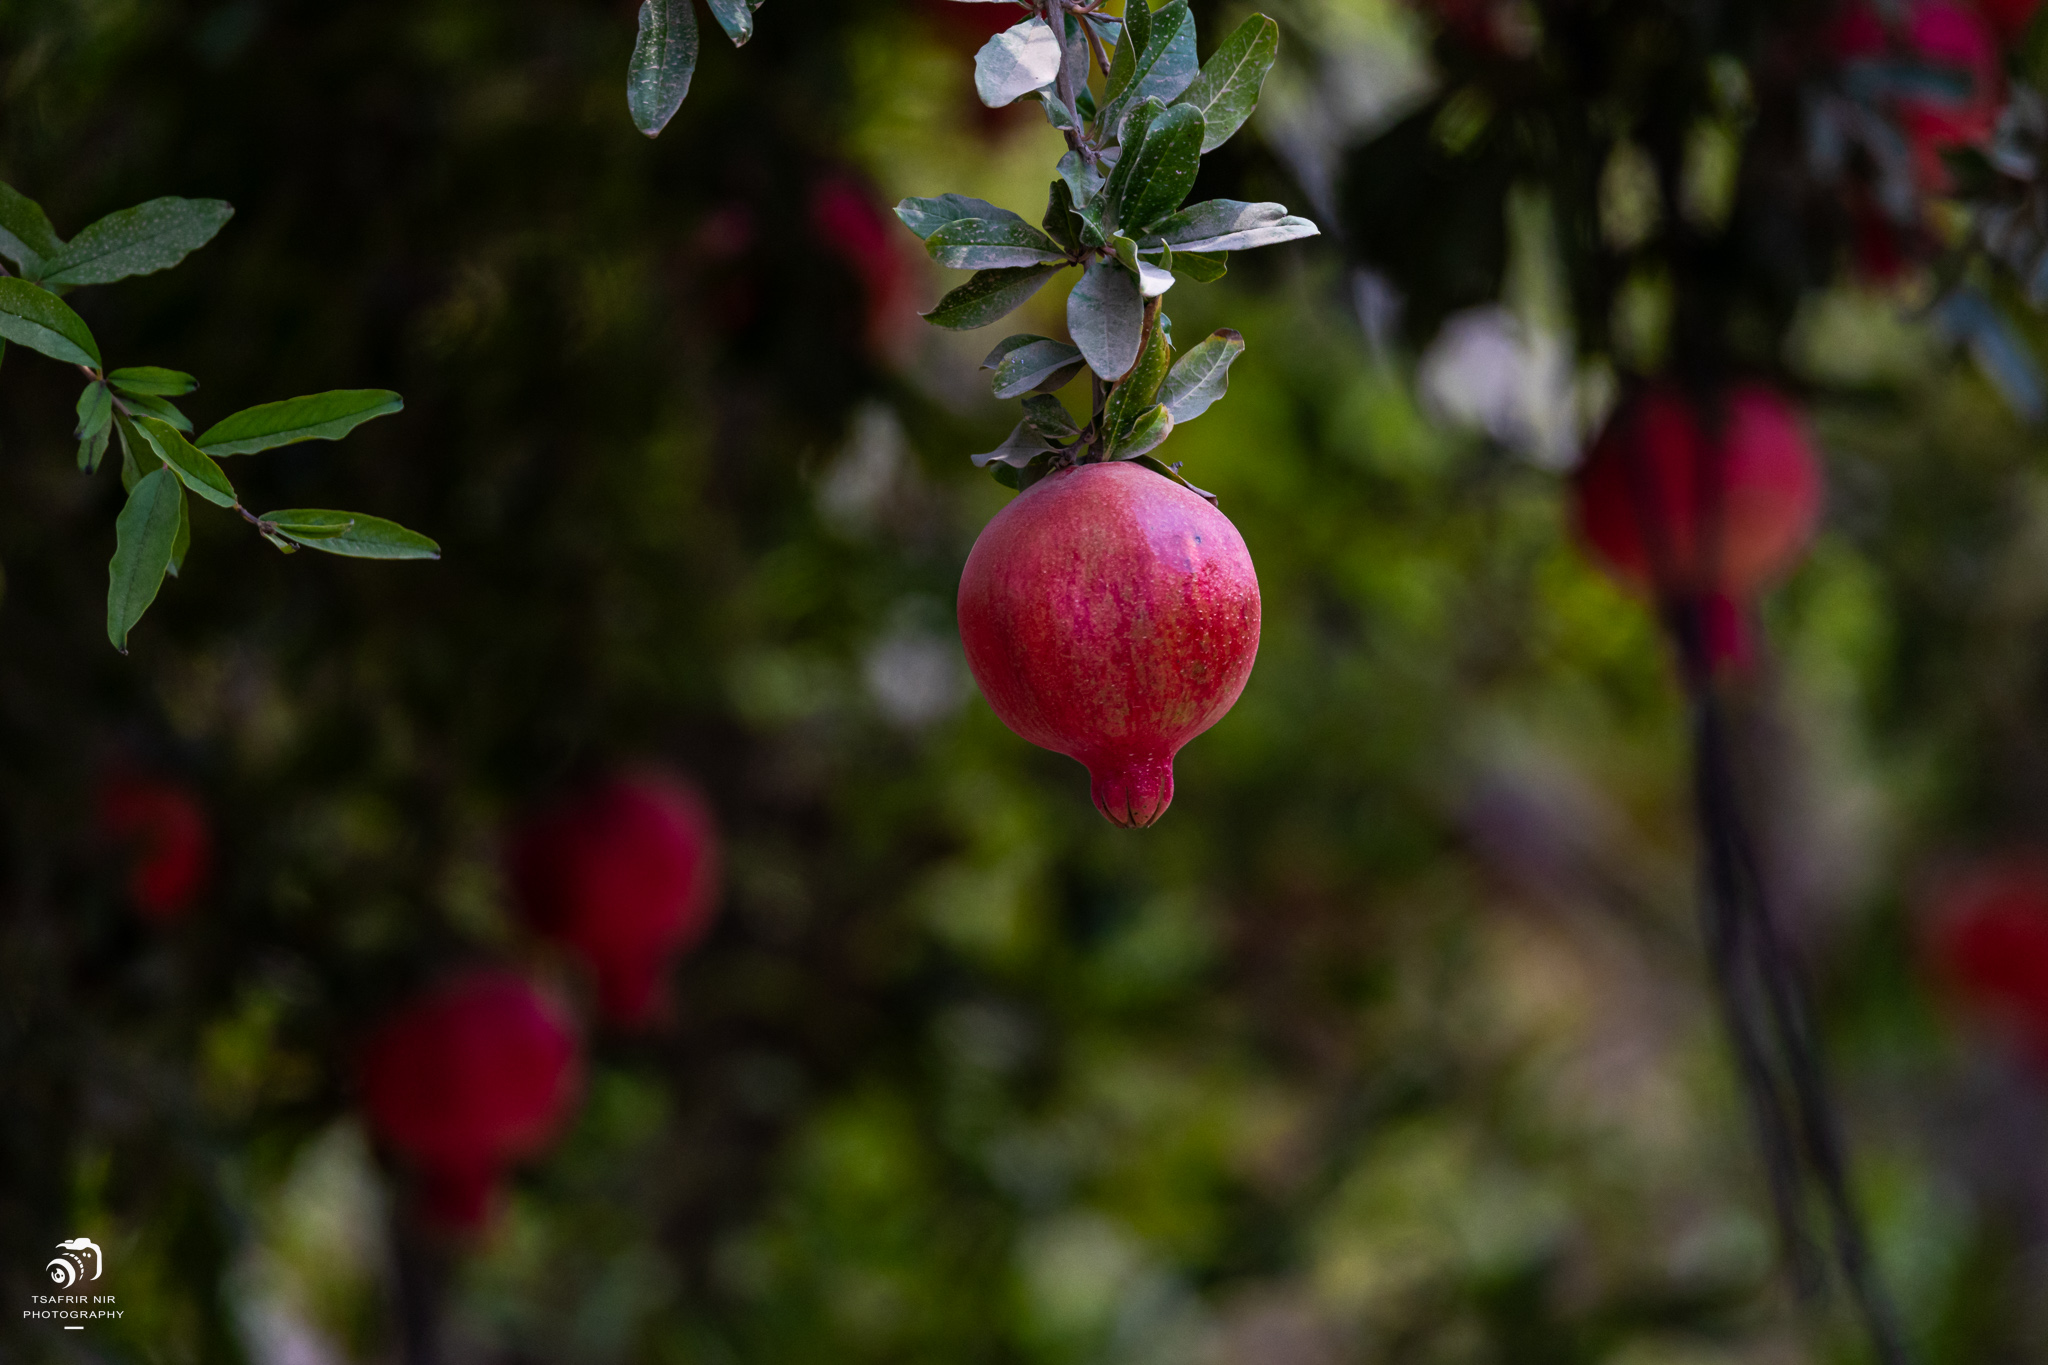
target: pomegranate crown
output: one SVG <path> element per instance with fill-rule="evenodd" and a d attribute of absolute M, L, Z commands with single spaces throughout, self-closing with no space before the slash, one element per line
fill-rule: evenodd
<path fill-rule="evenodd" d="M 976 272 L 923 315 L 936 326 L 963 331 L 993 324 L 1025 303 L 1067 266 L 1083 267 L 1067 301 L 1067 341 L 1027 333 L 1007 337 L 985 359 L 997 398 L 1023 398 L 1024 418 L 1000 447 L 972 458 L 1008 486 L 1022 489 L 1058 467 L 1109 460 L 1133 460 L 1184 484 L 1177 470 L 1151 457 L 1178 424 L 1195 419 L 1226 392 L 1229 368 L 1245 348 L 1240 333 L 1222 328 L 1176 358 L 1163 296 L 1179 282 L 1207 283 L 1223 276 L 1228 253 L 1315 236 L 1317 226 L 1278 204 L 1212 200 L 1185 206 L 1204 156 L 1232 138 L 1252 113 L 1277 54 L 1279 27 L 1270 17 L 1252 14 L 1200 64 L 1189 0 L 1131 0 L 1121 21 L 1101 12 L 1102 0 L 1014 0 L 1027 17 L 990 39 L 975 58 L 975 90 L 991 109 L 1034 100 L 1066 141 L 1040 224 L 982 200 L 952 193 L 904 200 L 895 211 L 941 266 Z M 1084 422 L 1055 396 L 1086 371 L 1091 381 Z"/>

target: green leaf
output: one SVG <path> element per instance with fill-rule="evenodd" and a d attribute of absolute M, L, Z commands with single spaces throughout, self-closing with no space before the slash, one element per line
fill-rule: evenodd
<path fill-rule="evenodd" d="M 1256 107 L 1264 82 L 1277 60 L 1280 25 L 1262 13 L 1250 16 L 1216 51 L 1178 102 L 1198 109 L 1205 117 L 1205 133 L 1201 149 L 1205 154 L 1223 145 L 1240 129 Z"/>
<path fill-rule="evenodd" d="M 164 197 L 107 215 L 82 231 L 50 262 L 40 281 L 49 288 L 101 284 L 173 268 L 193 251 L 207 244 L 233 216 L 234 208 L 223 201 Z"/>
<path fill-rule="evenodd" d="M 1140 453 L 1128 457 L 1132 463 L 1142 466 L 1166 478 L 1196 494 L 1215 507 L 1219 501 L 1216 495 L 1193 484 L 1181 474 L 1179 464 L 1168 466 L 1150 455 Z"/>
<path fill-rule="evenodd" d="M 1104 421 L 1108 447 L 1113 456 L 1129 437 L 1137 422 L 1154 407 L 1161 386 L 1168 373 L 1172 360 L 1172 351 L 1163 328 L 1155 326 L 1149 334 L 1139 362 L 1111 393 L 1104 410 Z"/>
<path fill-rule="evenodd" d="M 177 501 L 179 520 L 177 531 L 173 543 L 171 557 L 166 571 L 173 577 L 180 576 L 190 545 L 190 513 L 189 502 L 181 496 Z"/>
<path fill-rule="evenodd" d="M 1150 34 L 1133 61 L 1128 82 L 1114 92 L 1102 111 L 1101 124 L 1111 137 L 1121 141 L 1120 128 L 1129 110 L 1150 97 L 1169 103 L 1182 94 L 1198 75 L 1195 25 L 1185 0 L 1173 0 L 1150 15 Z M 1120 63 L 1124 45 L 1120 45 L 1118 59 Z M 1115 86 L 1113 66 L 1111 86 Z"/>
<path fill-rule="evenodd" d="M 1175 424 L 1171 413 L 1161 404 L 1141 414 L 1132 424 L 1122 440 L 1109 450 L 1108 459 L 1127 460 L 1142 456 L 1157 448 L 1170 436 Z"/>
<path fill-rule="evenodd" d="M 977 468 L 985 468 L 992 464 L 998 464 L 1021 468 L 1054 448 L 1054 443 L 1048 441 L 1030 420 L 1019 423 L 1001 445 L 991 451 L 972 455 L 971 460 Z"/>
<path fill-rule="evenodd" d="M 218 506 L 234 507 L 238 500 L 231 482 L 213 459 L 192 444 L 170 424 L 151 416 L 137 416 L 134 425 L 159 459 L 174 471 L 182 482 L 195 493 Z"/>
<path fill-rule="evenodd" d="M 312 509 L 300 509 L 270 513 L 259 519 L 264 527 L 305 547 L 345 556 L 380 559 L 439 559 L 440 547 L 431 539 L 388 520 L 357 513 Z"/>
<path fill-rule="evenodd" d="M 117 410 L 114 417 L 114 427 L 121 449 L 120 477 L 124 491 L 131 492 L 140 482 L 145 472 L 153 472 L 162 465 L 130 420 Z M 148 460 L 148 470 L 143 467 L 143 459 Z"/>
<path fill-rule="evenodd" d="M 629 67 L 627 94 L 630 113 L 637 128 L 650 138 L 657 136 L 672 119 L 687 95 L 698 57 L 699 43 L 693 0 L 644 0 L 639 11 L 639 30 Z"/>
<path fill-rule="evenodd" d="M 176 477 L 167 469 L 158 469 L 137 482 L 116 522 L 117 547 L 110 564 L 107 628 L 112 645 L 125 655 L 130 632 L 157 596 L 173 555 L 181 516 L 182 490 Z"/>
<path fill-rule="evenodd" d="M 954 330 L 967 330 L 991 324 L 1013 311 L 1038 292 L 1061 267 L 1056 265 L 983 270 L 943 297 L 924 317 L 935 325 Z"/>
<path fill-rule="evenodd" d="M 97 381 L 86 386 L 79 397 L 76 407 L 78 422 L 74 434 L 80 441 L 86 441 L 110 427 L 113 413 L 113 398 L 105 383 Z"/>
<path fill-rule="evenodd" d="M 1141 230 L 1178 209 L 1193 187 L 1199 168 L 1205 125 L 1200 111 L 1185 104 L 1171 107 L 1150 121 L 1141 146 L 1126 152 L 1106 190 L 1106 218 L 1123 227 Z"/>
<path fill-rule="evenodd" d="M 707 0 L 714 17 L 736 48 L 743 46 L 754 34 L 753 5 L 747 0 Z"/>
<path fill-rule="evenodd" d="M 1172 413 L 1177 424 L 1195 420 L 1227 392 L 1229 369 L 1246 349 L 1242 335 L 1232 329 L 1221 329 L 1192 348 L 1173 366 L 1158 394 L 1159 399 Z"/>
<path fill-rule="evenodd" d="M 308 440 L 339 440 L 363 422 L 402 410 L 404 401 L 397 393 L 385 390 L 338 390 L 255 406 L 225 418 L 202 434 L 194 444 L 215 457 L 251 453 Z"/>
<path fill-rule="evenodd" d="M 48 261 L 63 251 L 64 243 L 57 235 L 41 207 L 6 184 L 0 182 L 0 254 L 13 261 L 21 274 L 31 280 L 40 278 Z"/>
<path fill-rule="evenodd" d="M 1215 253 L 1259 247 L 1319 235 L 1319 228 L 1307 219 L 1290 215 L 1279 203 L 1248 203 L 1231 200 L 1212 200 L 1198 204 L 1148 226 L 1147 233 L 1172 245 L 1177 255 L 1182 252 Z"/>
<path fill-rule="evenodd" d="M 1181 249 L 1172 251 L 1170 269 L 1177 275 L 1196 283 L 1209 283 L 1221 278 L 1227 273 L 1227 253 L 1219 252 L 1197 253 Z"/>
<path fill-rule="evenodd" d="M 107 377 L 114 387 L 125 394 L 154 396 L 177 397 L 195 391 L 199 386 L 195 378 L 185 373 L 160 367 L 127 367 L 110 371 Z"/>
<path fill-rule="evenodd" d="M 1105 100 L 1112 103 L 1130 86 L 1135 76 L 1137 59 L 1147 46 L 1152 28 L 1152 13 L 1148 0 L 1128 0 L 1125 9 L 1123 32 L 1113 55 L 1105 90 Z"/>
<path fill-rule="evenodd" d="M 1063 179 L 1051 183 L 1047 205 L 1041 225 L 1046 234 L 1066 252 L 1078 254 L 1081 245 L 1072 216 L 1074 202 L 1070 186 Z"/>
<path fill-rule="evenodd" d="M 968 219 L 997 220 L 1008 218 L 1023 222 L 1021 216 L 983 200 L 948 192 L 934 198 L 906 198 L 893 211 L 920 239 L 928 239 L 937 230 L 951 222 Z"/>
<path fill-rule="evenodd" d="M 927 251 L 942 266 L 959 269 L 997 269 L 1066 262 L 1066 255 L 1055 242 L 1014 214 L 1006 219 L 961 218 L 943 225 L 926 238 Z"/>
<path fill-rule="evenodd" d="M 1084 362 L 1078 348 L 1048 338 L 1029 336 L 1008 338 L 984 363 L 983 368 L 994 370 L 993 384 L 994 396 L 999 399 L 1015 398 L 1034 392 L 1050 392 L 1064 386 L 1076 376 Z"/>
<path fill-rule="evenodd" d="M 1095 374 L 1110 381 L 1121 378 L 1137 359 L 1144 329 L 1144 305 L 1136 278 L 1116 264 L 1099 260 L 1091 261 L 1068 299 L 1068 324 L 1070 333 Z"/>
<path fill-rule="evenodd" d="M 96 472 L 101 463 L 110 441 L 114 425 L 110 421 L 93 434 L 81 440 L 77 457 L 78 468 L 89 474 Z"/>
<path fill-rule="evenodd" d="M 1057 78 L 1063 58 L 1062 42 L 1042 18 L 1032 17 L 991 38 L 976 56 L 975 81 L 977 93 L 984 104 L 992 108 L 1005 107 L 1020 97 L 1043 87 Z"/>
<path fill-rule="evenodd" d="M 1095 206 L 1099 208 L 1105 224 L 1113 228 L 1112 207 L 1131 193 L 1131 178 L 1138 164 L 1152 123 L 1165 112 L 1165 105 L 1157 100 L 1146 100 L 1133 110 L 1125 125 L 1123 143 L 1118 161 L 1107 177 Z"/>
<path fill-rule="evenodd" d="M 59 361 L 98 369 L 101 363 L 98 345 L 82 319 L 54 294 L 21 278 L 0 278 L 0 337 L 20 343 Z"/>
<path fill-rule="evenodd" d="M 192 433 L 193 425 L 175 406 L 165 399 L 151 395 L 125 395 L 124 402 L 134 413 L 156 418 L 187 434 Z"/>
<path fill-rule="evenodd" d="M 1107 178 L 1104 162 L 1089 162 L 1077 149 L 1062 155 L 1056 169 L 1069 190 L 1071 202 L 1077 207 L 1088 204 L 1100 191 Z"/>
<path fill-rule="evenodd" d="M 1058 399 L 1049 395 L 1035 395 L 1024 400 L 1023 404 L 1026 420 L 1044 436 L 1056 443 L 1070 442 L 1080 435 L 1081 429 L 1072 416 Z"/>

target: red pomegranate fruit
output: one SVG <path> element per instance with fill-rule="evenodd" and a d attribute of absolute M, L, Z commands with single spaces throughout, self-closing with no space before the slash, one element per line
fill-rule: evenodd
<path fill-rule="evenodd" d="M 1077 759 L 1090 770 L 1097 809 L 1119 826 L 1144 827 L 1156 822 L 1173 798 L 1172 758 L 1190 740 L 1215 724 L 1238 699 L 1251 673 L 1259 637 L 1261 604 L 1256 575 L 1244 541 L 1230 521 L 1196 493 L 1138 464 L 1091 463 L 1048 474 L 1012 501 L 984 529 L 967 559 L 958 600 L 959 627 L 970 668 L 996 714 L 1023 739 Z"/>
<path fill-rule="evenodd" d="M 1711 417 L 1672 385 L 1654 385 L 1638 392 L 1616 412 L 1576 476 L 1576 513 L 1580 533 L 1597 558 L 1628 586 L 1674 601 L 1719 596 L 1745 603 L 1796 564 L 1816 527 L 1823 497 L 1822 473 L 1797 409 L 1768 386 L 1748 382 L 1726 390 Z"/>
<path fill-rule="evenodd" d="M 1933 951 L 1942 976 L 1973 1008 L 2011 1029 L 2036 1063 L 2048 1067 L 2048 859 L 2018 855 L 1980 866 L 1948 885 L 1939 895 L 1933 925 Z"/>
<path fill-rule="evenodd" d="M 111 839 L 133 850 L 126 889 L 129 901 L 138 914 L 161 925 L 176 922 L 188 914 L 203 893 L 211 873 L 214 851 L 211 823 L 197 797 L 185 785 L 130 773 L 107 778 L 98 792 L 98 819 L 103 832 Z"/>
<path fill-rule="evenodd" d="M 511 843 L 510 873 L 521 911 L 530 926 L 579 954 L 596 975 L 600 1007 L 608 1022 L 627 1028 L 643 1026 L 652 1018 L 661 983 L 677 956 L 708 933 L 715 909 L 719 872 L 718 838 L 709 807 L 693 786 L 677 777 L 650 769 L 615 776 L 564 800 L 530 820 Z"/>
<path fill-rule="evenodd" d="M 359 1076 L 365 1112 L 377 1135 L 416 1167 L 421 1176 L 424 1210 L 432 1220 L 454 1229 L 475 1229 L 488 1221 L 494 1193 L 507 1168 L 547 1148 L 568 1114 L 581 1082 L 579 1045 L 565 1011 L 524 977 L 504 969 L 477 969 L 450 979 L 392 1014 L 365 1044 Z"/>

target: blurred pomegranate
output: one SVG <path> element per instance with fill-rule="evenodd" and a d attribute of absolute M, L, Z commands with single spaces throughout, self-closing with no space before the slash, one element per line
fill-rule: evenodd
<path fill-rule="evenodd" d="M 1627 585 L 1669 600 L 1721 597 L 1744 604 L 1797 563 L 1818 521 L 1823 491 L 1821 471 L 1796 408 L 1780 394 L 1761 384 L 1741 384 L 1726 391 L 1715 415 L 1704 414 L 1673 385 L 1657 385 L 1641 390 L 1615 413 L 1576 478 L 1576 514 L 1581 535 L 1598 559 Z"/>
<path fill-rule="evenodd" d="M 399 1009 L 380 1026 L 361 1052 L 360 1078 L 364 1109 L 377 1135 L 416 1167 L 421 1176 L 424 1211 L 433 1221 L 454 1229 L 476 1229 L 488 1221 L 495 1191 L 508 1167 L 547 1148 L 569 1112 L 581 1080 L 579 1046 L 565 1011 L 520 974 L 500 969 L 477 969 L 451 979 Z"/>
<path fill-rule="evenodd" d="M 1228 519 L 1192 491 L 1139 465 L 1119 462 L 1090 464 L 1052 473 L 1021 494 L 992 519 L 969 554 L 958 598 L 959 625 L 970 667 L 993 709 L 1014 732 L 1033 743 L 1076 758 L 1090 769 L 1097 808 L 1114 823 L 1137 828 L 1155 823 L 1173 798 L 1173 755 L 1227 713 L 1248 681 L 1258 646 L 1261 602 L 1256 577 L 1245 543 Z"/>
<path fill-rule="evenodd" d="M 214 846 L 210 821 L 198 798 L 183 784 L 132 774 L 117 774 L 104 781 L 98 793 L 98 818 L 101 829 L 110 838 L 133 851 L 127 883 L 128 899 L 137 913 L 154 922 L 164 925 L 182 919 L 202 896 L 212 870 Z"/>
<path fill-rule="evenodd" d="M 715 826 L 707 804 L 690 784 L 669 774 L 645 770 L 611 778 L 540 813 L 515 834 L 510 853 L 510 873 L 523 915 L 535 929 L 569 947 L 589 964 L 596 976 L 601 1009 L 609 1022 L 627 1028 L 646 1025 L 654 1011 L 660 985 L 678 955 L 704 937 L 712 921 L 718 882 L 719 850 Z"/>
<path fill-rule="evenodd" d="M 2048 859 L 2030 855 L 2009 857 L 1979 867 L 1948 885 L 1938 897 L 1933 924 L 1933 948 L 1941 975 L 1972 1008 L 2009 1029 L 2034 1061 L 2048 1068 Z"/>
<path fill-rule="evenodd" d="M 920 16 L 947 44 L 977 51 L 990 38 L 1027 19 L 1031 14 L 1017 4 L 964 2 L 960 0 L 918 0 L 916 8 Z"/>

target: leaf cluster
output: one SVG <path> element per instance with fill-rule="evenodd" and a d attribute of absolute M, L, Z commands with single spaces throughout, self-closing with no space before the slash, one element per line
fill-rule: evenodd
<path fill-rule="evenodd" d="M 0 182 L 0 251 L 16 272 L 0 271 L 0 359 L 10 341 L 81 369 L 88 380 L 77 401 L 78 468 L 96 474 L 111 447 L 120 448 L 119 473 L 128 500 L 116 520 L 116 549 L 110 564 L 106 625 L 111 643 L 125 654 L 129 635 L 158 595 L 165 577 L 180 574 L 191 541 L 188 493 L 235 512 L 284 553 L 307 547 L 347 556 L 388 559 L 438 558 L 436 542 L 385 519 L 354 513 L 302 508 L 256 515 L 243 506 L 219 460 L 311 440 L 338 440 L 363 422 L 402 409 L 401 396 L 386 390 L 340 390 L 259 405 L 232 414 L 199 433 L 175 402 L 200 387 L 190 374 L 157 366 L 106 368 L 99 345 L 86 323 L 60 296 L 76 288 L 169 269 L 212 239 L 234 214 L 224 201 L 162 198 L 105 216 L 64 242 L 37 203 Z"/>
<path fill-rule="evenodd" d="M 1193 419 L 1225 392 L 1228 370 L 1245 345 L 1237 332 L 1219 331 L 1176 360 L 1161 300 L 1178 282 L 1209 283 L 1225 274 L 1228 253 L 1315 236 L 1318 227 L 1279 204 L 1216 200 L 1186 206 L 1204 155 L 1225 144 L 1248 120 L 1277 57 L 1279 26 L 1264 14 L 1250 16 L 1202 63 L 1197 58 L 1196 25 L 1187 0 L 1171 0 L 1156 10 L 1131 0 L 1122 22 L 1100 13 L 1101 0 L 955 0 L 959 3 L 1019 3 L 1031 16 L 991 39 L 976 57 L 976 91 L 991 108 L 1035 100 L 1068 142 L 1037 226 L 1011 210 L 958 194 L 906 199 L 896 211 L 941 266 L 976 272 L 923 316 L 937 326 L 967 330 L 995 323 L 1030 299 L 1063 269 L 1082 268 L 1066 302 L 1070 343 L 1033 335 L 1010 336 L 986 360 L 998 398 L 1025 397 L 1026 416 L 1002 447 L 974 458 L 1017 487 L 1058 464 L 1147 457 L 1182 422 Z M 1092 378 L 1091 419 L 1077 424 L 1051 395 L 1086 371 Z"/>

